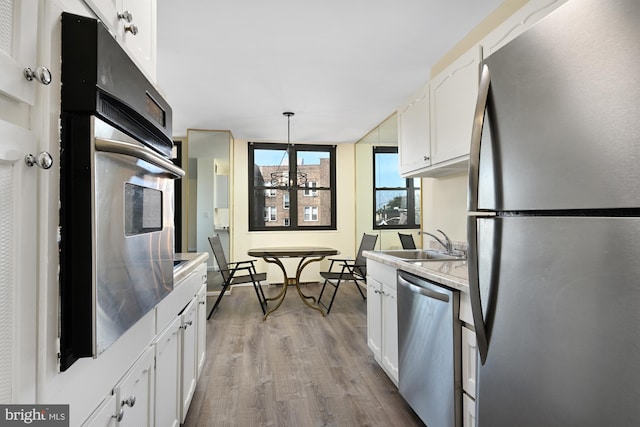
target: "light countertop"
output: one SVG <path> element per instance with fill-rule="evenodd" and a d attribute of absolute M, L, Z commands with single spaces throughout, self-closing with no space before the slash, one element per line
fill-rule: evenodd
<path fill-rule="evenodd" d="M 198 265 L 205 261 L 209 258 L 209 254 L 206 252 L 199 252 L 197 253 L 174 253 L 174 261 L 185 261 L 174 268 L 174 284 L 177 284 L 192 272 Z"/>
<path fill-rule="evenodd" d="M 365 251 L 364 256 L 369 259 L 378 262 L 391 266 L 399 270 L 405 271 L 442 285 L 468 293 L 469 293 L 467 260 L 439 261 L 435 260 L 423 261 L 404 261 L 396 257 L 381 252 L 373 251 Z"/>

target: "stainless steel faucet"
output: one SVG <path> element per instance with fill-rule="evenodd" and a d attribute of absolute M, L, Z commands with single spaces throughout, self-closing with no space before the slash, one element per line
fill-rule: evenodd
<path fill-rule="evenodd" d="M 426 234 L 432 237 L 440 244 L 445 248 L 447 254 L 453 254 L 453 246 L 451 241 L 449 238 L 442 230 L 438 229 L 437 232 L 441 233 L 444 237 L 444 242 L 437 236 L 433 234 L 427 232 L 423 232 L 423 234 Z"/>

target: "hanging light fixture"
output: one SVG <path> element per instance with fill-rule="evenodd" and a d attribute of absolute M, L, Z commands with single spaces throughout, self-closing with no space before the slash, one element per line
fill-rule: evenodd
<path fill-rule="evenodd" d="M 286 151 L 283 155 L 283 157 L 276 171 L 270 174 L 272 186 L 281 186 L 284 181 L 287 188 L 294 186 L 294 181 L 289 176 L 289 170 L 288 163 L 291 159 L 292 152 L 290 138 L 290 117 L 296 114 L 292 112 L 283 112 L 282 114 L 287 117 L 287 144 Z M 297 171 L 297 166 L 296 169 L 297 172 L 296 183 L 298 187 L 305 187 L 307 184 L 307 174 Z M 285 156 L 288 157 L 287 166 L 287 170 L 282 172 L 279 168 L 283 165 Z"/>

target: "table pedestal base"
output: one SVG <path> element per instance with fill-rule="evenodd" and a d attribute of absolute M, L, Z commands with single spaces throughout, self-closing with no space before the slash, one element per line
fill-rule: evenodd
<path fill-rule="evenodd" d="M 319 304 L 317 304 L 315 297 L 306 295 L 302 291 L 300 287 L 300 277 L 303 270 L 307 265 L 313 262 L 318 262 L 324 259 L 324 256 L 314 257 L 302 257 L 299 262 L 296 271 L 296 278 L 289 278 L 286 271 L 285 267 L 279 258 L 266 256 L 262 258 L 268 263 L 277 264 L 284 274 L 283 288 L 279 294 L 274 297 L 266 298 L 267 301 L 277 301 L 276 306 L 270 309 L 263 317 L 264 321 L 273 312 L 277 310 L 281 305 L 286 295 L 288 286 L 290 284 L 294 284 L 302 301 L 311 308 L 320 312 L 324 317 L 326 314 Z M 309 302 L 309 300 L 313 301 L 313 304 Z"/>

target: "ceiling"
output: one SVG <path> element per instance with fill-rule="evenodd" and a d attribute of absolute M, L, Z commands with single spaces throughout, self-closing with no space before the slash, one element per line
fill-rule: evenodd
<path fill-rule="evenodd" d="M 429 79 L 431 67 L 472 29 L 499 6 L 503 0 L 229 0 L 163 0 L 158 2 L 158 82 L 173 108 L 173 129 L 176 136 L 186 135 L 186 129 L 230 130 L 236 139 L 256 141 L 287 141 L 287 119 L 281 114 L 287 110 L 296 113 L 291 119 L 291 142 L 346 143 L 357 141 L 394 112 L 396 108 Z"/>

